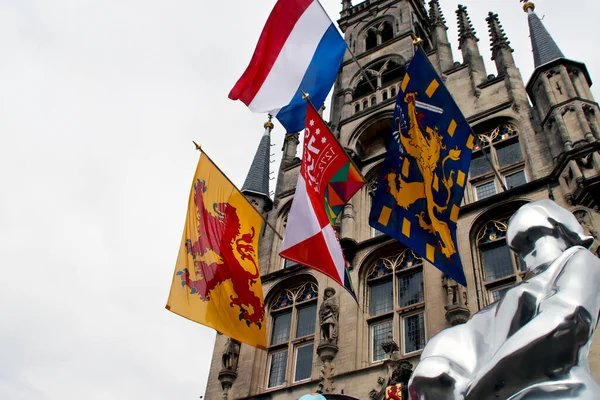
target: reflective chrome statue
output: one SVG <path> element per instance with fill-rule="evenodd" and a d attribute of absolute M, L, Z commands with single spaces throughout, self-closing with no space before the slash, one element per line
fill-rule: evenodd
<path fill-rule="evenodd" d="M 520 208 L 509 221 L 506 235 L 509 246 L 524 259 L 531 278 L 507 291 L 502 299 L 477 313 L 467 323 L 444 330 L 432 338 L 425 348 L 409 384 L 411 399 L 432 400 L 457 399 L 600 399 L 600 387 L 590 374 L 588 360 L 589 349 L 598 320 L 600 308 L 600 260 L 587 250 L 594 239 L 586 235 L 574 216 L 549 199 L 528 204 Z"/>

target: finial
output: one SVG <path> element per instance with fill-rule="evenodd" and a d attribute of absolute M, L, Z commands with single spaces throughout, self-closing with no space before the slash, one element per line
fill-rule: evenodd
<path fill-rule="evenodd" d="M 264 128 L 267 129 L 267 128 L 272 129 L 274 128 L 274 124 L 272 122 L 272 117 L 273 117 L 269 112 L 268 117 L 268 121 L 264 123 Z"/>
<path fill-rule="evenodd" d="M 447 29 L 446 22 L 440 7 L 439 0 L 431 0 L 429 3 L 429 18 L 432 26 L 441 26 Z"/>
<path fill-rule="evenodd" d="M 492 52 L 497 49 L 502 48 L 506 48 L 512 51 L 514 50 L 510 46 L 510 42 L 507 37 L 503 28 L 499 20 L 498 14 L 491 12 L 490 11 L 486 20 L 488 23 L 488 29 L 490 34 L 491 44 L 491 48 Z"/>
<path fill-rule="evenodd" d="M 411 33 L 411 36 L 413 40 L 413 45 L 418 46 L 419 46 L 423 43 L 423 39 L 422 39 L 418 37 L 413 33 Z"/>
<path fill-rule="evenodd" d="M 524 12 L 529 13 L 529 11 L 530 9 L 532 13 L 535 9 L 535 4 L 532 2 L 524 0 L 519 0 L 524 3 L 523 6 L 523 8 Z"/>
<path fill-rule="evenodd" d="M 309 98 L 309 94 L 305 92 L 301 89 L 300 88 L 300 92 L 302 93 L 302 99 L 304 100 L 308 100 Z"/>
<path fill-rule="evenodd" d="M 197 144 L 194 140 L 193 142 L 196 148 L 196 150 L 200 150 L 199 151 L 201 150 L 201 145 Z"/>
<path fill-rule="evenodd" d="M 462 5 L 458 5 L 458 10 L 456 11 L 458 23 L 459 39 L 459 43 L 468 38 L 473 38 L 479 41 L 469 16 L 467 12 L 467 7 Z M 461 47 L 459 44 L 459 50 Z"/>

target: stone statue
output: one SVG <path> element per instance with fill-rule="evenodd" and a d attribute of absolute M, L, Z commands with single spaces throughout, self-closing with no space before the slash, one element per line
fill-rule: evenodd
<path fill-rule="evenodd" d="M 325 289 L 324 295 L 324 299 L 321 305 L 319 313 L 321 329 L 321 340 L 333 344 L 337 343 L 338 332 L 338 328 L 339 306 L 337 300 L 334 296 L 336 292 L 333 288 L 329 287 Z"/>
<path fill-rule="evenodd" d="M 240 347 L 240 342 L 229 337 L 226 343 L 225 350 L 222 356 L 222 365 L 223 369 L 235 372 L 237 371 L 239 357 Z"/>
<path fill-rule="evenodd" d="M 479 399 L 600 399 L 600 387 L 589 371 L 588 354 L 600 311 L 600 260 L 586 249 L 594 239 L 586 234 L 573 215 L 550 200 L 541 200 L 522 206 L 509 220 L 506 237 L 509 247 L 524 259 L 530 278 L 507 291 L 502 299 L 477 313 L 466 323 L 442 331 L 433 337 L 426 346 L 409 384 L 411 399 Z"/>

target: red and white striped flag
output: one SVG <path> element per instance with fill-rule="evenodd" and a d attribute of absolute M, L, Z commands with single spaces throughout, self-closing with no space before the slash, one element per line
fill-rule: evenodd
<path fill-rule="evenodd" d="M 295 193 L 287 223 L 287 227 L 279 254 L 282 257 L 319 271 L 333 279 L 354 295 L 354 290 L 347 271 L 345 258 L 333 225 L 342 208 L 365 183 L 363 178 L 340 144 L 330 131 L 313 106 L 309 102 L 307 112 L 302 162 Z"/>

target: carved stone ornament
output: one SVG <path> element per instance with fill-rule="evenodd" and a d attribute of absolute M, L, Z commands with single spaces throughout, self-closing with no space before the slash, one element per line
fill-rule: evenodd
<path fill-rule="evenodd" d="M 401 384 L 403 399 L 409 399 L 408 394 L 408 383 L 411 377 L 413 371 L 413 367 L 411 363 L 405 360 L 395 360 L 391 359 L 384 362 L 387 370 L 387 378 L 379 377 L 377 381 L 377 387 L 373 389 L 369 392 L 369 398 L 373 400 L 382 400 L 386 398 L 386 392 L 388 387 L 392 387 Z"/>

